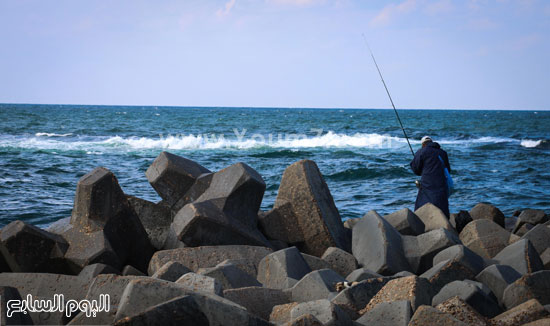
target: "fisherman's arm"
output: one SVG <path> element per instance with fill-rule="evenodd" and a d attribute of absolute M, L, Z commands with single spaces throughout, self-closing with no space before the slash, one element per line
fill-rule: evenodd
<path fill-rule="evenodd" d="M 422 172 L 423 162 L 421 155 L 421 151 L 417 151 L 417 152 L 414 157 L 414 158 L 410 163 L 411 168 L 414 173 L 419 176 L 420 176 Z"/>

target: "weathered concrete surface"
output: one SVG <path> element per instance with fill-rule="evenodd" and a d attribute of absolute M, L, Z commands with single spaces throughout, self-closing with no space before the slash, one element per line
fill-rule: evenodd
<path fill-rule="evenodd" d="M 352 251 L 360 266 L 367 268 L 377 273 L 384 275 L 392 275 L 398 272 L 406 270 L 411 271 L 410 266 L 404 254 L 401 236 L 392 226 L 374 211 L 370 211 L 353 228 L 352 245 Z"/>
<path fill-rule="evenodd" d="M 177 213 L 171 225 L 171 229 L 175 232 L 176 237 L 186 245 L 191 247 L 211 245 L 250 245 L 270 247 L 271 245 L 262 233 L 256 228 L 245 224 L 222 211 L 217 203 L 213 200 L 206 200 L 208 201 L 197 202 L 186 205 Z"/>
<path fill-rule="evenodd" d="M 432 303 L 432 298 L 436 293 L 434 286 L 424 279 L 416 276 L 410 276 L 396 279 L 390 281 L 373 297 L 369 303 L 361 313 L 363 314 L 372 309 L 377 305 L 384 302 L 391 302 L 401 300 L 406 300 L 410 302 L 412 311 L 416 311 L 419 306 Z"/>
<path fill-rule="evenodd" d="M 346 313 L 340 309 L 337 305 L 333 304 L 327 299 L 322 299 L 320 300 L 305 302 L 299 304 L 292 308 L 290 315 L 291 315 L 291 319 L 295 319 L 301 316 L 310 314 L 317 318 L 323 325 L 330 326 L 347 326 L 352 324 L 352 321 Z"/>
<path fill-rule="evenodd" d="M 479 285 L 471 282 L 461 281 L 454 281 L 447 284 L 433 298 L 432 305 L 435 306 L 453 297 L 457 296 L 473 308 L 482 315 L 488 318 L 494 317 L 502 312 L 498 305 L 497 301 L 490 295 L 484 292 Z"/>
<path fill-rule="evenodd" d="M 451 314 L 445 313 L 437 309 L 427 305 L 423 305 L 417 309 L 415 313 L 411 319 L 409 326 L 424 326 L 428 325 L 447 326 L 466 326 L 469 325 L 453 317 Z"/>
<path fill-rule="evenodd" d="M 158 325 L 189 326 L 208 326 L 209 322 L 206 316 L 202 312 L 192 296 L 182 296 L 153 306 L 136 315 L 119 320 L 113 325 L 118 326 Z"/>
<path fill-rule="evenodd" d="M 339 248 L 334 247 L 330 247 L 324 253 L 321 258 L 329 264 L 331 268 L 342 276 L 345 277 L 357 268 L 357 261 L 353 255 Z"/>
<path fill-rule="evenodd" d="M 21 297 L 26 298 L 29 294 L 34 299 L 40 300 L 45 299 L 52 300 L 56 294 L 63 294 L 65 301 L 72 300 L 80 301 L 85 298 L 89 285 L 89 280 L 83 279 L 77 276 L 56 274 L 40 273 L 0 273 L 0 287 L 12 287 L 17 289 Z M 54 325 L 65 324 L 66 320 L 62 312 L 56 311 L 54 312 L 30 312 L 29 314 L 34 324 L 45 325 Z"/>
<path fill-rule="evenodd" d="M 526 239 L 522 239 L 508 246 L 498 253 L 493 259 L 504 265 L 508 265 L 514 268 L 518 272 L 523 275 L 529 273 L 533 273 L 544 269 L 543 264 L 538 254 L 533 246 L 532 246 L 530 241 Z"/>
<path fill-rule="evenodd" d="M 41 272 L 64 273 L 71 273 L 70 268 L 64 258 L 64 255 L 68 248 L 68 243 L 59 235 L 45 231 L 39 228 L 18 220 L 10 223 L 3 228 L 0 234 L 0 251 L 5 262 L 13 272 Z"/>
<path fill-rule="evenodd" d="M 507 231 L 491 220 L 489 219 L 479 219 L 471 222 L 464 228 L 460 234 L 460 239 L 464 245 L 484 258 L 491 258 L 493 257 L 510 243 L 511 233 Z"/>
<path fill-rule="evenodd" d="M 233 259 L 238 260 L 242 259 L 249 260 L 257 267 L 261 260 L 273 251 L 271 249 L 264 247 L 240 245 L 229 245 L 227 246 L 213 246 L 191 247 L 159 251 L 155 253 L 150 262 L 148 274 L 152 275 L 167 262 L 172 261 L 178 262 L 195 272 L 200 268 L 204 268 L 213 267 L 228 259 Z"/>
<path fill-rule="evenodd" d="M 493 221 L 499 225 L 503 228 L 505 227 L 505 217 L 503 213 L 499 209 L 492 205 L 488 203 L 479 203 L 470 210 L 470 214 L 473 220 L 486 219 Z"/>
<path fill-rule="evenodd" d="M 425 232 L 425 226 L 421 219 L 408 208 L 405 208 L 391 214 L 385 215 L 383 218 L 394 227 L 397 231 L 403 235 L 419 235 Z"/>
<path fill-rule="evenodd" d="M 265 320 L 269 320 L 273 307 L 277 305 L 287 304 L 291 301 L 290 294 L 281 290 L 258 287 L 244 287 L 237 289 L 228 289 L 223 292 L 223 296 L 227 299 L 236 303 L 246 308 L 251 313 Z"/>
<path fill-rule="evenodd" d="M 325 270 L 321 270 L 313 271 L 304 276 L 300 281 L 293 286 L 290 290 L 292 294 L 292 301 L 299 302 L 304 302 L 322 299 L 327 299 L 331 293 L 336 291 L 336 283 L 345 281 L 345 279 L 335 272 L 326 268 Z"/>
<path fill-rule="evenodd" d="M 80 178 L 77 187 L 71 219 L 71 224 L 87 233 L 102 231 L 122 263 L 134 266 L 140 270 L 145 271 L 153 253 L 154 249 L 142 224 L 120 187 L 117 179 L 112 172 L 104 168 L 99 167 Z"/>
<path fill-rule="evenodd" d="M 453 232 L 456 232 L 443 212 L 437 207 L 431 203 L 427 203 L 414 212 L 420 219 L 424 223 L 425 227 L 425 232 L 431 231 L 436 229 L 443 228 Z"/>
<path fill-rule="evenodd" d="M 129 202 L 136 213 L 148 236 L 151 243 L 156 250 L 162 250 L 167 238 L 172 220 L 170 207 L 165 205 L 154 203 L 146 200 L 131 196 L 127 196 Z"/>
<path fill-rule="evenodd" d="M 195 181 L 201 174 L 211 172 L 199 164 L 195 162 L 168 152 L 161 152 L 145 173 L 147 179 L 166 204 L 167 206 L 171 206 L 183 196 L 191 187 Z"/>
<path fill-rule="evenodd" d="M 491 321 L 493 325 L 504 326 L 510 326 L 523 325 L 527 323 L 541 319 L 549 315 L 544 307 L 535 299 L 531 299 L 493 318 Z"/>
<path fill-rule="evenodd" d="M 543 305 L 550 304 L 550 271 L 541 271 L 529 274 L 524 275 L 506 288 L 503 295 L 503 303 L 506 308 L 510 309 L 518 305 L 531 299 L 536 299 Z"/>
<path fill-rule="evenodd" d="M 183 285 L 193 291 L 209 293 L 220 296 L 223 296 L 223 285 L 219 281 L 212 277 L 191 272 L 183 275 L 175 282 L 182 285 Z"/>
<path fill-rule="evenodd" d="M 521 274 L 519 273 L 513 268 L 511 266 L 505 265 L 494 264 L 486 268 L 482 271 L 476 276 L 476 280 L 488 286 L 497 298 L 499 303 L 502 304 L 503 295 L 506 288 L 507 287 L 521 277 Z"/>
<path fill-rule="evenodd" d="M 294 230 L 298 241 L 284 241 L 289 239 L 279 239 L 296 246 L 302 252 L 320 257 L 328 247 L 338 247 L 347 251 L 350 251 L 350 242 L 331 194 L 317 166 L 313 161 L 301 160 L 287 167 L 282 178 L 274 206 L 274 210 L 285 205 L 291 205 L 284 210 L 293 214 L 283 214 L 285 218 L 279 220 L 286 230 Z"/>
<path fill-rule="evenodd" d="M 366 326 L 374 325 L 381 326 L 406 326 L 408 325 L 413 313 L 411 307 L 410 302 L 406 300 L 396 300 L 398 301 L 386 302 L 382 302 L 367 312 L 356 321 L 358 324 Z"/>
<path fill-rule="evenodd" d="M 170 261 L 164 265 L 151 276 L 154 278 L 175 282 L 177 280 L 183 275 L 192 271 L 186 267 L 182 264 L 174 261 Z"/>
<path fill-rule="evenodd" d="M 465 323 L 470 326 L 487 326 L 487 319 L 481 315 L 474 309 L 458 296 L 455 296 L 437 305 L 436 308 L 440 311 L 451 315 L 455 318 Z"/>
<path fill-rule="evenodd" d="M 270 254 L 262 259 L 259 264 L 257 278 L 265 287 L 276 289 L 285 289 L 293 286 L 308 273 L 312 271 L 296 247 L 291 247 Z"/>

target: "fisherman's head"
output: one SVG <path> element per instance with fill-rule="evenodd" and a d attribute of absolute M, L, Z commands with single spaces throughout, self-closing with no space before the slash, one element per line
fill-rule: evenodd
<path fill-rule="evenodd" d="M 421 141 L 422 147 L 424 147 L 430 143 L 432 142 L 432 141 L 431 137 L 427 136 L 423 136 L 425 137 L 422 137 Z"/>

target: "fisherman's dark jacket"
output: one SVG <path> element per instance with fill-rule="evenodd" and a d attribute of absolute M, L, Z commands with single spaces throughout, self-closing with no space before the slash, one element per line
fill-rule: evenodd
<path fill-rule="evenodd" d="M 428 202 L 433 204 L 439 208 L 449 217 L 448 194 L 448 190 L 445 177 L 443 164 L 439 158 L 440 156 L 450 173 L 451 170 L 450 165 L 446 151 L 442 150 L 439 144 L 435 142 L 430 142 L 424 147 L 417 151 L 414 158 L 410 164 L 413 172 L 417 175 L 421 176 L 421 186 L 418 193 L 415 205 L 415 210 L 421 207 Z"/>

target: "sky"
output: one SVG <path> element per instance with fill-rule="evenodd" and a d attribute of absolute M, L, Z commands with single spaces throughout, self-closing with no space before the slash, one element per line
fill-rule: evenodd
<path fill-rule="evenodd" d="M 517 109 L 550 110 L 550 1 L 544 0 L 246 0 L 197 1 L 193 0 L 123 1 L 0 0 L 0 103 L 203 106 L 349 108 L 391 108 L 390 104 L 363 39 L 363 34 L 373 50 L 397 108 L 436 109 Z"/>

